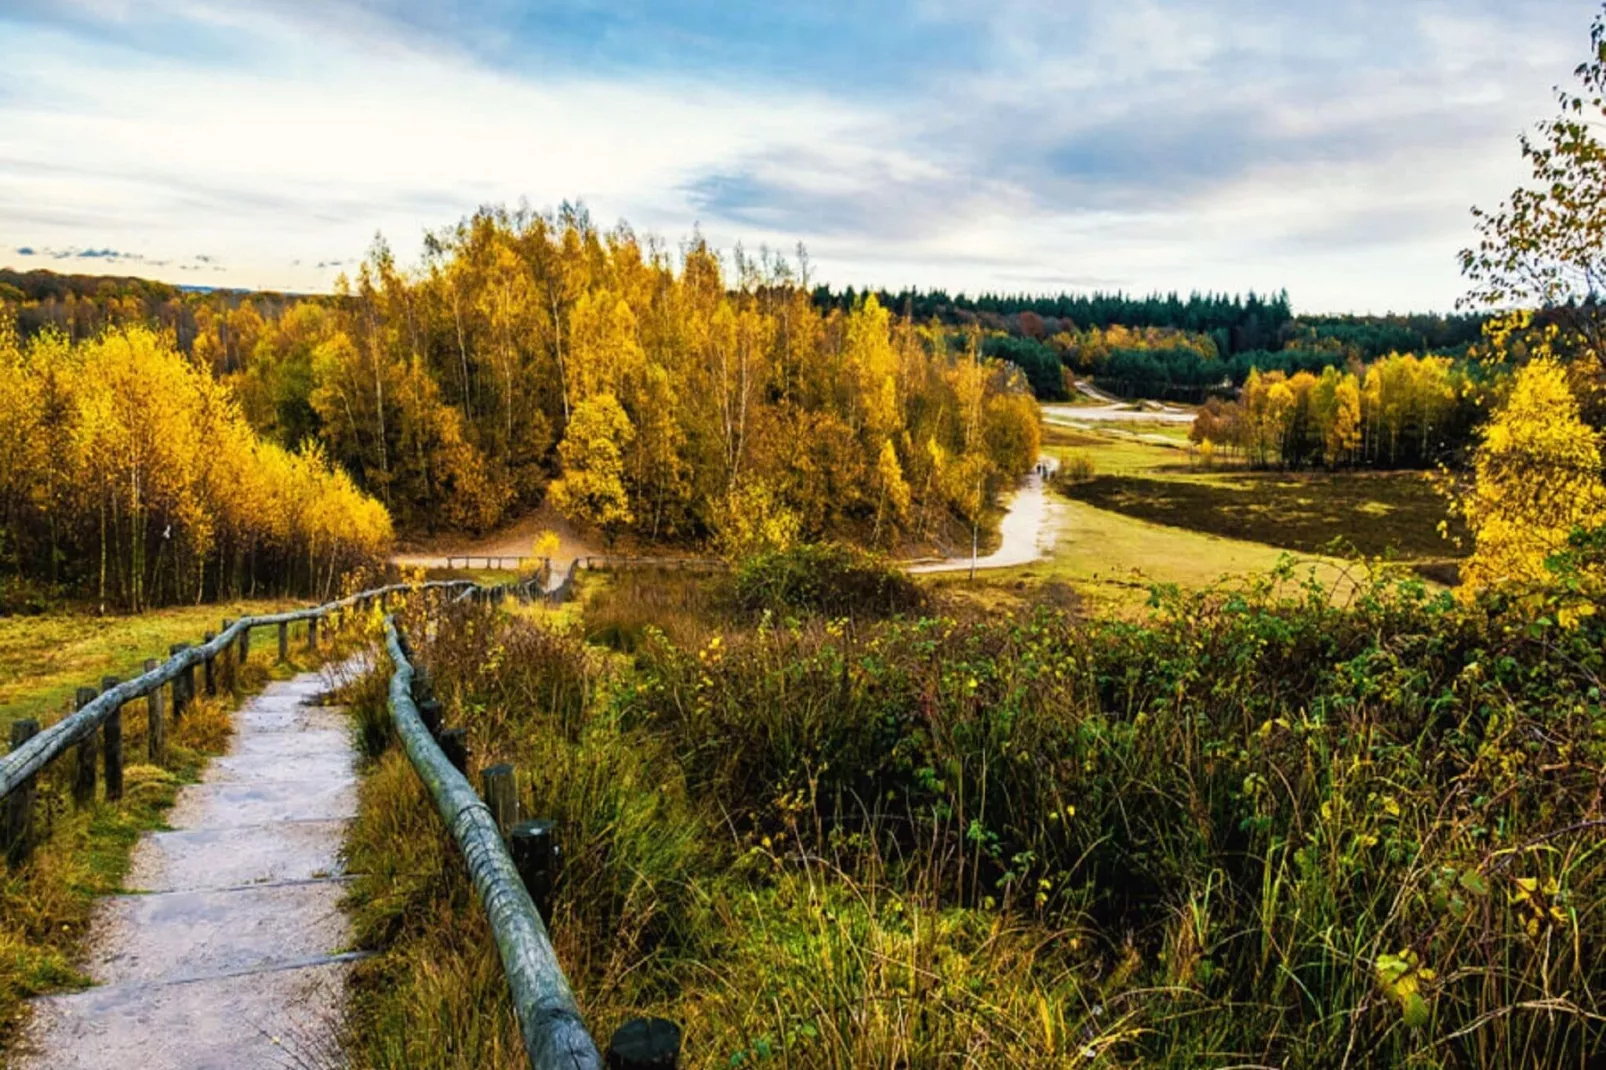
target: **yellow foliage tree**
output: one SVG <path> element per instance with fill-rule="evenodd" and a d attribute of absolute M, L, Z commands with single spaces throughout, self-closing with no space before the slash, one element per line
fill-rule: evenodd
<path fill-rule="evenodd" d="M 1597 434 L 1582 421 L 1563 366 L 1550 356 L 1539 356 L 1516 371 L 1509 396 L 1485 428 L 1475 458 L 1475 484 L 1460 506 L 1474 537 L 1474 551 L 1463 570 L 1464 589 L 1469 592 L 1497 586 L 1542 584 L 1548 579 L 1545 561 L 1562 548 L 1574 529 L 1596 527 L 1606 520 L 1606 488 L 1601 479 L 1601 449 Z"/>
<path fill-rule="evenodd" d="M 634 429 L 623 408 L 611 393 L 600 393 L 579 402 L 575 407 L 564 438 L 559 447 L 564 466 L 564 476 L 552 484 L 549 492 L 553 504 L 569 519 L 599 527 L 611 539 L 621 527 L 632 522 L 633 515 L 624 481 L 624 451 L 634 439 Z"/>

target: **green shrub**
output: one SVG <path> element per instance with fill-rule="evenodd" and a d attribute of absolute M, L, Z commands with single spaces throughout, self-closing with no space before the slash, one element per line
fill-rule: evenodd
<path fill-rule="evenodd" d="M 754 613 L 768 610 L 778 614 L 814 613 L 835 617 L 878 617 L 917 611 L 924 606 L 924 593 L 905 573 L 881 557 L 850 546 L 834 543 L 816 543 L 757 554 L 741 561 L 732 576 L 735 601 L 742 610 Z"/>

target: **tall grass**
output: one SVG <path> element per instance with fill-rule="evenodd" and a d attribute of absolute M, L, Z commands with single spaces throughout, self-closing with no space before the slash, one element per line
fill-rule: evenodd
<path fill-rule="evenodd" d="M 1147 621 L 1078 621 L 1047 608 L 1023 620 L 842 622 L 814 617 L 715 629 L 693 646 L 648 631 L 629 666 L 528 621 L 468 610 L 418 646 L 457 722 L 469 725 L 476 763 L 513 760 L 528 813 L 558 820 L 565 856 L 552 916 L 558 952 L 598 1034 L 635 1012 L 661 1013 L 686 1025 L 688 1066 L 1344 1065 L 1589 1066 L 1602 1044 L 1602 780 L 1606 727 L 1598 686 L 1606 628 L 1593 618 L 1568 632 L 1500 606 L 1460 607 L 1413 584 L 1387 582 L 1336 609 L 1323 589 L 1288 599 L 1272 587 L 1184 596 L 1160 591 Z M 388 753 L 367 783 L 353 856 L 364 941 L 385 952 L 368 966 L 357 1065 L 516 1065 L 517 1051 L 471 894 L 409 771 Z M 469 1024 L 477 999 L 498 1022 Z M 432 1056 L 415 1032 L 451 1053 Z"/>

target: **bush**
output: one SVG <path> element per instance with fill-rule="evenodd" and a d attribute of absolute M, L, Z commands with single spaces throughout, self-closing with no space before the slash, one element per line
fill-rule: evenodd
<path fill-rule="evenodd" d="M 1059 466 L 1054 472 L 1051 481 L 1056 491 L 1068 486 L 1087 482 L 1093 479 L 1096 473 L 1095 465 L 1091 456 L 1083 451 L 1066 455 Z"/>
<path fill-rule="evenodd" d="M 735 601 L 740 609 L 753 613 L 769 610 L 776 613 L 803 612 L 837 616 L 877 617 L 917 611 L 925 604 L 923 592 L 906 574 L 881 557 L 840 543 L 817 543 L 753 555 L 740 563 L 733 576 Z"/>

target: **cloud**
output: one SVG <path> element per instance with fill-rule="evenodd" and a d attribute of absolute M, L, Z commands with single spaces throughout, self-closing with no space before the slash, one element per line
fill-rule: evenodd
<path fill-rule="evenodd" d="M 20 256 L 29 257 L 36 255 L 33 248 L 27 246 L 17 247 L 16 251 Z"/>
<path fill-rule="evenodd" d="M 561 0 L 535 5 L 473 0 L 447 10 L 420 0 L 248 0 L 221 6 L 190 0 L 25 0 L 0 13 L 9 58 L 0 80 L 0 226 L 35 249 L 137 250 L 188 273 L 205 264 L 234 285 L 322 289 L 383 230 L 405 261 L 422 231 L 450 224 L 482 204 L 585 200 L 599 220 L 622 218 L 675 240 L 697 223 L 716 245 L 807 242 L 818 275 L 834 282 L 972 289 L 1104 285 L 1292 290 L 1296 304 L 1362 308 L 1398 301 L 1444 308 L 1461 289 L 1453 254 L 1466 239 L 1466 207 L 1497 202 L 1523 176 L 1514 135 L 1551 110 L 1549 90 L 1585 52 L 1593 1 L 1339 0 L 1318 7 L 1267 0 L 991 0 L 890 0 L 872 5 Z M 216 262 L 184 252 L 203 244 L 221 251 Z"/>

